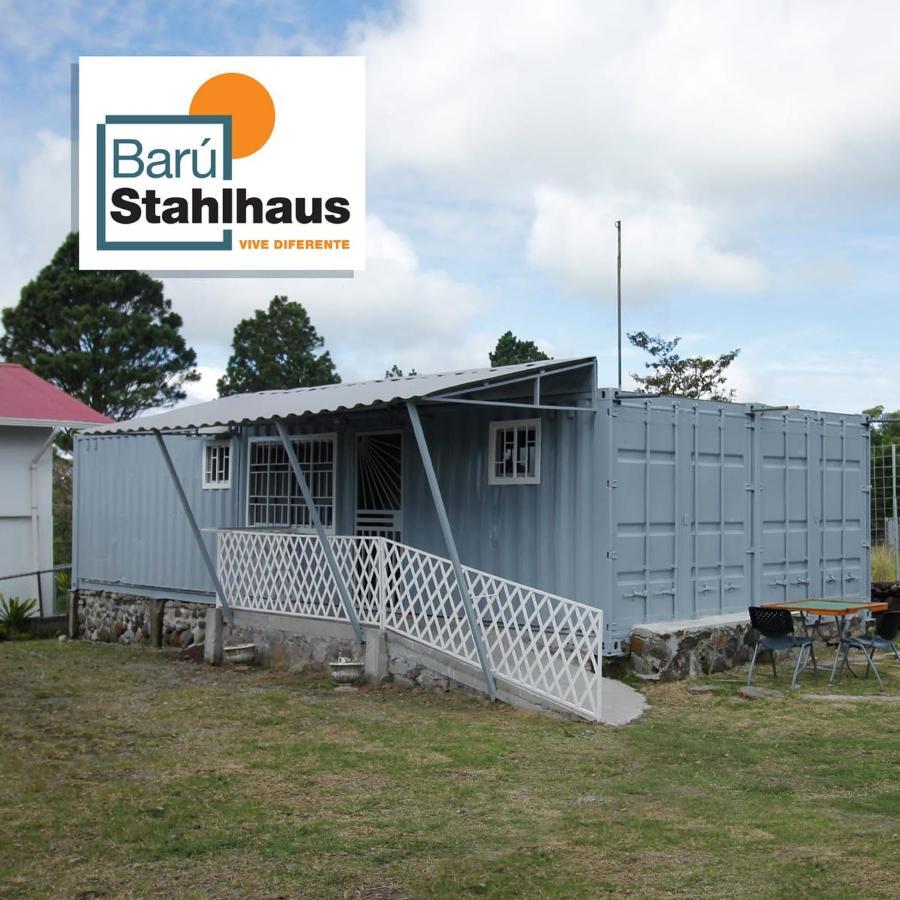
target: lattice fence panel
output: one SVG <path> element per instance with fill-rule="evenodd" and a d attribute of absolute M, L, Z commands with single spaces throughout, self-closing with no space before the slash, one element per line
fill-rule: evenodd
<path fill-rule="evenodd" d="M 553 700 L 591 718 L 599 717 L 603 611 L 468 567 L 463 567 L 493 672 L 498 677 Z M 475 643 L 456 584 L 450 561 L 388 540 L 384 626 L 473 665 L 479 665 Z"/>
<path fill-rule="evenodd" d="M 218 562 L 219 574 L 229 606 L 238 609 L 340 620 L 347 619 L 336 582 L 318 538 L 310 535 L 248 531 L 221 531 L 218 540 Z M 378 624 L 379 606 L 377 583 L 379 548 L 374 540 L 363 541 L 340 537 L 332 539 L 332 548 L 360 620 L 368 624 Z"/>
<path fill-rule="evenodd" d="M 552 700 L 591 719 L 599 718 L 603 611 L 471 568 L 463 567 L 476 615 L 495 677 Z M 379 537 L 332 537 L 331 547 L 361 623 L 379 625 L 478 668 L 476 645 L 449 560 Z M 218 569 L 228 601 L 233 608 L 347 621 L 335 580 L 317 536 L 249 531 L 223 531 L 219 532 Z"/>

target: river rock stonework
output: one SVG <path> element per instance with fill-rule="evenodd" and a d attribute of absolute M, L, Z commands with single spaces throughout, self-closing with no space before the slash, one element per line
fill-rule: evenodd
<path fill-rule="evenodd" d="M 748 621 L 714 625 L 688 625 L 671 629 L 635 627 L 629 639 L 633 670 L 640 675 L 667 681 L 721 672 L 748 662 L 755 642 L 755 633 Z"/>
<path fill-rule="evenodd" d="M 117 642 L 123 644 L 151 644 L 154 631 L 154 618 L 161 618 L 161 643 L 166 646 L 185 648 L 204 643 L 206 604 L 171 600 L 165 601 L 113 592 L 80 590 L 73 600 L 77 604 L 78 638 L 99 642 Z"/>

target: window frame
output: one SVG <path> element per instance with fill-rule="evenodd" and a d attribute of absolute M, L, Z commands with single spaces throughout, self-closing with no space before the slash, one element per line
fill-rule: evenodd
<path fill-rule="evenodd" d="M 260 531 L 271 530 L 286 531 L 302 534 L 316 534 L 315 526 L 267 524 L 250 524 L 251 465 L 253 456 L 252 444 L 267 443 L 282 447 L 281 437 L 268 435 L 256 435 L 248 438 L 246 460 L 246 488 L 244 496 L 244 527 Z M 292 443 L 297 441 L 307 443 L 324 440 L 330 440 L 333 448 L 332 459 L 332 524 L 323 526 L 327 534 L 335 535 L 338 510 L 338 486 L 337 471 L 339 446 L 337 432 L 323 432 L 319 433 L 293 434 L 288 436 Z M 295 480 L 291 467 L 288 465 L 290 476 Z M 300 497 L 302 503 L 302 493 Z"/>
<path fill-rule="evenodd" d="M 231 489 L 233 469 L 233 440 L 229 438 L 215 438 L 203 440 L 203 450 L 201 454 L 201 466 L 202 490 L 224 490 Z M 224 481 L 210 481 L 208 477 L 207 456 L 209 450 L 222 446 L 228 450 L 228 478 Z"/>
<path fill-rule="evenodd" d="M 507 420 L 498 420 L 490 422 L 489 429 L 488 456 L 488 484 L 493 486 L 526 485 L 539 485 L 541 481 L 541 446 L 542 442 L 541 425 L 542 419 L 538 418 Z M 535 459 L 533 475 L 496 475 L 496 444 L 498 432 L 520 428 L 534 428 L 535 434 Z"/>

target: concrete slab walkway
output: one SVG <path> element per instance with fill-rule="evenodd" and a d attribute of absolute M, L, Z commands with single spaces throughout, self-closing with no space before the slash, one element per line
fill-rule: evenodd
<path fill-rule="evenodd" d="M 643 694 L 621 681 L 604 677 L 602 681 L 602 690 L 601 722 L 608 725 L 619 726 L 628 724 L 638 719 L 647 707 L 647 701 Z"/>

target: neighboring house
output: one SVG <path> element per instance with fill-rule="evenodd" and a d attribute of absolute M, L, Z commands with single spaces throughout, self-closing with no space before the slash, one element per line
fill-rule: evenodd
<path fill-rule="evenodd" d="M 18 364 L 0 362 L 0 577 L 32 572 L 53 567 L 53 529 L 52 506 L 53 465 L 52 444 L 59 430 L 108 423 L 112 421 Z M 53 615 L 54 579 L 52 572 L 41 576 L 40 589 L 35 576 L 0 581 L 0 594 L 25 598 L 41 596 L 41 615 Z"/>
<path fill-rule="evenodd" d="M 590 635 L 592 654 L 619 655 L 635 625 L 744 612 L 750 604 L 808 596 L 868 596 L 868 424 L 865 417 L 679 398 L 642 396 L 597 386 L 596 359 L 585 358 L 228 397 L 96 429 L 75 438 L 74 587 L 85 592 L 108 591 L 204 603 L 215 603 L 216 587 L 179 503 L 174 472 L 201 527 L 230 608 L 352 621 L 332 573 L 339 567 L 361 622 L 381 624 L 471 662 L 476 648 L 463 615 L 454 549 L 466 571 L 468 599 L 500 673 L 512 660 L 533 658 L 537 650 L 509 650 L 509 633 L 556 630 L 543 649 L 573 646 L 596 624 L 574 623 L 573 611 L 602 610 L 602 634 Z M 315 522 L 295 472 L 300 467 L 337 560 L 333 564 L 313 534 Z M 536 677 L 523 669 L 511 681 Z M 582 695 L 571 707 L 590 705 Z"/>

